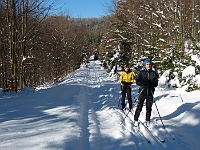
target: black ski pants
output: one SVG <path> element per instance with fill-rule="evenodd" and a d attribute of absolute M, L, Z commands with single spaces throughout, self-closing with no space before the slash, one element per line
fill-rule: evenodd
<path fill-rule="evenodd" d="M 125 107 L 125 103 L 126 93 L 127 95 L 129 105 L 129 109 L 132 109 L 132 100 L 131 91 L 131 87 L 129 86 L 122 86 L 122 101 L 121 99 L 122 109 L 126 108 Z"/>
<path fill-rule="evenodd" d="M 143 96 L 145 95 L 140 94 L 138 100 L 138 102 L 134 117 L 134 120 L 137 121 L 138 121 L 138 119 L 140 115 L 140 113 L 142 110 L 145 99 L 146 99 L 146 121 L 150 121 L 151 114 L 153 101 L 153 97 L 152 95 L 148 96 Z"/>

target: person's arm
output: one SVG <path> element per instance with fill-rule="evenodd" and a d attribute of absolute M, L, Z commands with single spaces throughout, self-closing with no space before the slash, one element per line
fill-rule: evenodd
<path fill-rule="evenodd" d="M 120 75 L 119 81 L 122 86 L 123 84 L 123 71 Z"/>
<path fill-rule="evenodd" d="M 152 84 L 154 86 L 152 87 L 157 87 L 158 85 L 158 80 L 159 76 L 157 72 L 155 72 L 155 76 Z"/>
<path fill-rule="evenodd" d="M 136 84 L 140 86 L 146 86 L 146 84 L 144 80 L 143 81 L 143 76 L 141 72 L 140 71 L 136 78 Z"/>
<path fill-rule="evenodd" d="M 134 73 L 132 71 L 131 76 L 131 85 L 134 81 Z"/>

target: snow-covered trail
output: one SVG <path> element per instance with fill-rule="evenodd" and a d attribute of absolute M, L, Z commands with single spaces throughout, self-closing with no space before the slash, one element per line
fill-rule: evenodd
<path fill-rule="evenodd" d="M 4 94 L 0 95 L 0 150 L 76 150 L 133 150 L 160 150 L 164 149 L 169 150 L 186 150 L 190 149 L 193 150 L 200 145 L 194 141 L 198 140 L 199 135 L 195 133 L 195 129 L 200 132 L 198 125 L 200 124 L 198 116 L 199 116 L 200 104 L 197 96 L 193 96 L 193 101 L 187 101 L 190 95 L 184 94 L 181 95 L 185 102 L 181 102 L 179 95 L 176 91 L 172 91 L 164 92 L 157 89 L 155 99 L 164 122 L 167 128 L 167 133 L 163 130 L 155 106 L 153 106 L 152 117 L 152 122 L 155 126 L 164 135 L 166 142 L 162 143 L 154 138 L 143 129 L 141 129 L 142 133 L 151 141 L 149 145 L 142 135 L 138 133 L 132 123 L 133 117 L 130 113 L 130 119 L 127 118 L 122 122 L 125 116 L 121 112 L 118 107 L 120 96 L 120 87 L 117 80 L 109 77 L 105 70 L 101 67 L 99 61 L 91 61 L 87 67 L 81 67 L 56 86 L 45 89 L 39 90 L 33 93 Z M 192 116 L 194 122 L 190 124 L 195 127 L 190 134 L 191 129 L 184 127 L 184 123 Z M 133 98 L 133 102 L 137 97 L 137 86 L 133 84 L 132 88 Z M 184 133 L 188 134 L 194 146 L 190 147 L 187 137 Z M 145 110 L 145 106 L 140 118 L 144 122 Z M 176 140 L 172 140 L 171 136 L 175 136 Z"/>

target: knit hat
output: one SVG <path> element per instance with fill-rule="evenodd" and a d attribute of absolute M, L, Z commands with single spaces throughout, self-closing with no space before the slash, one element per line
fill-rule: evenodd
<path fill-rule="evenodd" d="M 150 59 L 146 59 L 146 61 L 145 59 L 143 63 L 144 65 L 145 67 L 147 63 L 151 63 L 150 64 L 152 63 Z"/>

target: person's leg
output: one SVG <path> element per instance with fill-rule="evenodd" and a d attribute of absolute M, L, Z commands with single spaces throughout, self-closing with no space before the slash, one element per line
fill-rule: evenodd
<path fill-rule="evenodd" d="M 132 108 L 132 100 L 131 91 L 131 87 L 128 87 L 127 90 L 127 94 L 129 106 L 130 111 Z"/>
<path fill-rule="evenodd" d="M 121 101 L 122 109 L 126 108 L 125 107 L 125 103 L 126 91 L 126 87 L 124 85 L 122 88 L 122 97 Z"/>
<path fill-rule="evenodd" d="M 146 121 L 150 121 L 151 114 L 153 101 L 153 96 L 148 96 L 146 99 Z"/>
<path fill-rule="evenodd" d="M 134 119 L 136 121 L 138 121 L 139 116 L 141 111 L 142 111 L 143 103 L 144 105 L 145 96 L 141 95 L 139 95 L 137 107 L 135 112 Z"/>

